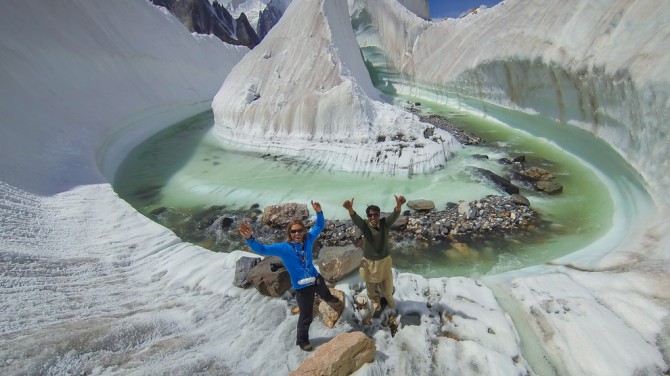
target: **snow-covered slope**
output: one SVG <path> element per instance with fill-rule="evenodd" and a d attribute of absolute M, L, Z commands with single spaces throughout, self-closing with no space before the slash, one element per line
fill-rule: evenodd
<path fill-rule="evenodd" d="M 114 133 L 129 125 L 153 114 L 173 111 L 176 106 L 209 100 L 236 61 L 248 50 L 242 47 L 226 46 L 213 37 L 190 35 L 178 21 L 157 7 L 142 1 L 111 5 L 74 1 L 57 6 L 49 2 L 33 2 L 9 1 L 2 4 L 0 31 L 2 35 L 0 81 L 3 146 L 0 150 L 0 169 L 3 181 L 37 193 L 52 194 L 78 185 L 105 182 L 96 164 L 97 152 Z M 139 138 L 131 141 L 136 144 L 157 129 L 136 130 Z M 159 30 L 169 32 L 170 38 L 162 36 Z M 73 18 L 78 22 L 62 22 Z"/>
<path fill-rule="evenodd" d="M 451 151 L 459 145 L 451 135 L 419 121 L 417 117 L 381 101 L 380 94 L 373 86 L 354 39 L 346 4 L 342 2 L 294 0 L 284 16 L 259 46 L 249 53 L 227 78 L 212 104 L 215 115 L 215 134 L 229 144 L 254 150 L 291 155 L 346 171 L 371 171 L 395 174 L 407 174 L 428 172 L 443 166 Z M 312 22 L 291 22 L 296 18 L 308 19 Z"/>

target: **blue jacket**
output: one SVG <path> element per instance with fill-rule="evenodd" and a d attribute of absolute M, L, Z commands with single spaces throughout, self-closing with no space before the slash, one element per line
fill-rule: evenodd
<path fill-rule="evenodd" d="M 264 245 L 252 237 L 246 240 L 247 245 L 257 254 L 268 256 L 277 256 L 281 258 L 290 275 L 293 288 L 297 290 L 310 285 L 301 285 L 297 282 L 305 278 L 317 277 L 318 273 L 313 263 L 312 245 L 325 227 L 325 220 L 322 212 L 317 212 L 315 224 L 307 234 L 303 243 L 285 242 L 268 245 Z"/>

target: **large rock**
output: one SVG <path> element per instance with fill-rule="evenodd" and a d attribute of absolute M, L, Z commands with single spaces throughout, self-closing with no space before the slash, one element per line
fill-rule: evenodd
<path fill-rule="evenodd" d="M 555 177 L 548 171 L 542 168 L 536 167 L 531 167 L 526 169 L 519 172 L 523 176 L 533 181 L 537 181 L 550 180 Z"/>
<path fill-rule="evenodd" d="M 551 195 L 561 193 L 564 187 L 559 183 L 553 180 L 545 181 L 537 181 L 533 186 L 536 190 L 544 192 Z"/>
<path fill-rule="evenodd" d="M 253 285 L 257 289 L 259 293 L 266 296 L 277 297 L 282 296 L 291 286 L 290 276 L 279 257 L 271 256 L 264 259 L 249 271 L 247 278 Z M 279 266 L 273 271 L 272 265 Z"/>
<path fill-rule="evenodd" d="M 307 206 L 308 205 L 295 203 L 284 203 L 286 204 L 271 205 L 264 208 L 262 218 L 262 222 L 266 225 L 272 227 L 285 227 L 293 220 L 299 219 L 303 220 L 309 217 L 309 212 Z"/>
<path fill-rule="evenodd" d="M 497 187 L 505 192 L 509 194 L 519 194 L 519 188 L 513 184 L 508 180 L 490 171 L 482 168 L 474 167 L 470 166 L 469 170 L 473 172 L 474 174 L 486 179 L 493 183 Z"/>
<path fill-rule="evenodd" d="M 510 197 L 513 202 L 517 204 L 522 205 L 529 207 L 530 207 L 530 201 L 525 197 L 519 194 L 512 194 Z"/>
<path fill-rule="evenodd" d="M 358 370 L 366 363 L 372 362 L 375 356 L 376 348 L 374 341 L 361 332 L 353 332 L 349 333 L 343 333 L 337 336 L 327 343 L 319 347 L 311 358 L 309 358 L 296 369 L 289 374 L 291 376 L 324 375 L 333 376 L 347 376 Z"/>
<path fill-rule="evenodd" d="M 233 285 L 242 288 L 246 288 L 251 286 L 253 283 L 249 280 L 248 275 L 253 268 L 261 262 L 261 258 L 257 257 L 241 257 L 236 264 L 235 274 L 234 278 Z"/>
<path fill-rule="evenodd" d="M 363 250 L 352 245 L 342 246 L 325 247 L 320 250 L 318 260 L 319 271 L 324 278 L 329 282 L 333 283 L 338 281 L 353 271 L 358 269 L 362 260 Z"/>
<path fill-rule="evenodd" d="M 433 201 L 424 199 L 418 199 L 416 200 L 411 200 L 407 202 L 407 206 L 411 209 L 419 211 L 426 211 L 435 209 L 435 205 Z"/>
<path fill-rule="evenodd" d="M 345 295 L 343 291 L 332 288 L 329 288 L 330 292 L 341 301 L 336 305 L 331 307 L 328 303 L 319 299 L 317 310 L 322 316 L 326 326 L 329 328 L 333 328 L 337 321 L 340 317 L 343 311 L 345 304 Z"/>

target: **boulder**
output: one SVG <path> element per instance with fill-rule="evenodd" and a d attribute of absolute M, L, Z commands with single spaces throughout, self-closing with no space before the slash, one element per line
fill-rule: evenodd
<path fill-rule="evenodd" d="M 318 305 L 316 310 L 322 315 L 325 325 L 329 328 L 333 328 L 343 311 L 345 305 L 344 301 L 345 295 L 343 291 L 332 288 L 329 288 L 330 292 L 340 300 L 340 301 L 336 306 L 332 307 L 326 302 L 319 299 Z"/>
<path fill-rule="evenodd" d="M 536 190 L 544 192 L 551 195 L 561 193 L 564 187 L 559 183 L 553 180 L 547 181 L 537 181 L 533 186 Z"/>
<path fill-rule="evenodd" d="M 510 197 L 513 202 L 517 204 L 522 205 L 529 207 L 530 207 L 530 204 L 529 200 L 525 197 L 519 194 L 512 194 Z"/>
<path fill-rule="evenodd" d="M 374 341 L 361 332 L 341 333 L 325 344 L 318 347 L 313 356 L 304 361 L 297 369 L 289 373 L 290 376 L 324 375 L 335 376 L 346 376 L 353 373 L 362 367 L 365 363 L 369 363 L 373 361 L 375 356 L 376 348 Z"/>
<path fill-rule="evenodd" d="M 407 206 L 411 209 L 419 211 L 426 211 L 435 209 L 435 205 L 433 201 L 429 200 L 422 199 L 419 199 L 415 200 L 411 200 L 407 202 Z"/>
<path fill-rule="evenodd" d="M 362 260 L 363 250 L 352 245 L 347 246 L 331 247 L 324 247 L 320 250 L 318 260 L 319 270 L 324 279 L 332 283 L 339 281 L 345 276 L 358 269 Z"/>
<path fill-rule="evenodd" d="M 309 212 L 306 204 L 290 203 L 275 205 L 271 205 L 264 208 L 262 218 L 262 222 L 266 225 L 272 227 L 285 227 L 292 221 L 298 219 L 303 220 L 309 217 Z"/>
<path fill-rule="evenodd" d="M 258 291 L 262 295 L 274 297 L 281 297 L 291 286 L 291 282 L 289 274 L 279 257 L 273 256 L 271 257 L 267 257 L 260 262 L 249 271 L 247 278 Z"/>
<path fill-rule="evenodd" d="M 522 175 L 526 177 L 531 180 L 536 181 L 550 180 L 555 177 L 548 171 L 544 169 L 537 167 L 531 167 L 526 169 L 519 172 Z"/>
<path fill-rule="evenodd" d="M 474 174 L 484 178 L 491 182 L 497 187 L 510 195 L 519 193 L 519 188 L 511 183 L 510 181 L 488 170 L 482 168 L 474 167 L 470 166 L 469 168 Z"/>
<path fill-rule="evenodd" d="M 261 262 L 261 258 L 255 257 L 241 257 L 236 264 L 235 274 L 234 278 L 233 285 L 242 288 L 246 288 L 251 286 L 252 282 L 248 279 L 248 275 L 252 268 Z"/>

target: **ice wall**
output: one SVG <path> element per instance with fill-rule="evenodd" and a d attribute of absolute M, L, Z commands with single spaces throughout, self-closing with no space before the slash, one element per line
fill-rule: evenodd
<path fill-rule="evenodd" d="M 215 134 L 225 142 L 236 147 L 295 156 L 334 168 L 349 171 L 373 171 L 394 174 L 408 174 L 432 171 L 443 166 L 451 151 L 460 145 L 450 135 L 418 120 L 416 116 L 382 102 L 379 93 L 373 86 L 362 60 L 352 30 L 345 2 L 294 0 L 284 16 L 263 41 L 234 68 L 215 97 L 212 105 L 215 115 Z M 293 22 L 294 18 L 310 22 Z"/>
<path fill-rule="evenodd" d="M 667 69 L 670 57 L 665 51 L 670 31 L 670 10 L 662 0 L 618 0 L 604 1 L 572 0 L 565 2 L 530 3 L 518 0 L 507 0 L 495 6 L 457 20 L 449 19 L 436 23 L 424 21 L 398 9 L 389 1 L 382 7 L 372 0 L 354 0 L 351 11 L 356 19 L 373 19 L 359 28 L 357 36 L 362 46 L 376 52 L 365 57 L 379 68 L 394 72 L 390 82 L 398 92 L 420 93 L 424 90 L 432 92 L 437 100 L 445 102 L 470 97 L 529 112 L 539 113 L 588 130 L 606 141 L 629 161 L 644 177 L 658 200 L 668 204 L 670 180 L 667 124 L 670 108 L 670 74 Z"/>
<path fill-rule="evenodd" d="M 69 1 L 58 5 L 47 1 L 4 1 L 0 15 L 0 85 L 2 124 L 2 146 L 0 150 L 1 180 L 35 193 L 52 194 L 78 185 L 105 182 L 97 166 L 99 151 L 115 133 L 152 114 L 164 113 L 168 122 L 172 111 L 172 119 L 179 120 L 174 111 L 179 106 L 209 100 L 232 67 L 249 49 L 226 46 L 215 38 L 192 35 L 171 16 L 143 1 L 133 1 L 111 4 L 83 1 Z M 129 148 L 157 130 L 145 128 L 136 130 L 137 138 L 129 141 Z M 114 161 L 108 161 L 109 165 L 104 168 L 110 179 L 115 168 Z M 119 150 L 119 159 L 124 157 L 123 150 Z"/>
<path fill-rule="evenodd" d="M 194 286 L 170 266 L 170 257 L 185 256 L 202 274 L 215 267 L 220 278 L 223 258 L 216 260 L 211 252 L 181 242 L 173 233 L 138 213 L 116 195 L 110 184 L 116 168 L 128 150 L 153 133 L 199 111 L 208 111 L 214 94 L 234 64 L 247 52 L 247 48 L 227 47 L 216 38 L 192 36 L 177 20 L 144 0 L 118 2 L 75 0 L 61 2 L 11 0 L 0 3 L 0 204 L 0 373 L 5 375 L 95 373 L 94 368 L 103 366 L 122 374 L 133 366 L 126 354 L 147 350 L 153 340 L 178 333 L 184 339 L 194 332 L 184 327 L 190 312 L 167 306 L 164 302 L 189 296 L 173 286 Z M 192 374 L 192 361 L 181 359 L 174 362 L 149 357 L 141 361 L 145 373 L 160 373 L 166 368 L 177 374 Z M 209 279 L 200 275 L 197 284 L 204 287 Z M 84 357 L 97 359 L 85 366 Z M 174 351 L 170 345 L 163 350 Z"/>

